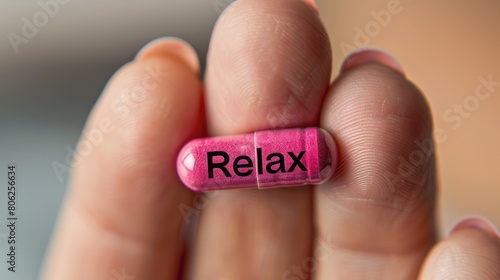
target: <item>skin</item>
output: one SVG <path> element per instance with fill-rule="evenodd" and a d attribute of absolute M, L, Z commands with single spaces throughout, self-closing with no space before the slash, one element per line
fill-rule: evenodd
<path fill-rule="evenodd" d="M 432 142 L 432 120 L 428 104 L 420 91 L 406 78 L 400 65 L 385 53 L 374 50 L 359 52 L 347 58 L 338 77 L 331 83 L 331 46 L 314 4 L 297 0 L 238 0 L 226 10 L 215 27 L 210 46 L 205 81 L 199 80 L 199 65 L 195 52 L 184 42 L 173 38 L 154 41 L 141 50 L 135 60 L 122 67 L 111 79 L 88 119 L 85 130 L 99 129 L 102 122 L 110 123 L 113 129 L 105 133 L 102 142 L 74 164 L 70 186 L 40 279 L 54 280 L 79 279 L 254 279 L 500 279 L 500 238 L 494 226 L 482 218 L 469 218 L 458 224 L 447 238 L 437 243 L 435 235 L 436 164 Z M 264 129 L 319 126 L 330 132 L 339 146 L 340 164 L 334 177 L 323 185 L 265 190 L 244 190 L 222 191 L 210 194 L 194 194 L 182 185 L 177 176 L 175 162 L 177 154 L 184 143 L 195 137 L 238 134 Z"/>

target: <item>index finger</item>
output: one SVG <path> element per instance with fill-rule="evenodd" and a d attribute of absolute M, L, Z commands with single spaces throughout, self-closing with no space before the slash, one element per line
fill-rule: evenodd
<path fill-rule="evenodd" d="M 177 279 L 182 245 L 181 233 L 182 217 L 178 207 L 182 204 L 190 204 L 192 193 L 182 185 L 177 176 L 175 167 L 176 157 L 183 143 L 199 134 L 201 119 L 201 86 L 197 77 L 196 56 L 189 46 L 177 40 L 156 41 L 139 54 L 136 60 L 125 66 L 114 75 L 92 112 L 79 143 L 71 183 L 43 273 L 43 279 L 52 280 L 83 279 L 121 279 L 126 276 L 141 279 Z M 100 135 L 96 145 L 89 144 L 86 135 Z"/>

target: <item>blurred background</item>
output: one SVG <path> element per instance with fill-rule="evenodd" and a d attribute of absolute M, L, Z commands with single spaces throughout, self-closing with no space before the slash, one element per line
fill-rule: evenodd
<path fill-rule="evenodd" d="M 0 261 L 0 280 L 36 279 L 67 185 L 69 160 L 87 116 L 108 79 L 118 67 L 132 59 L 141 46 L 155 38 L 163 36 L 178 36 L 192 44 L 200 56 L 203 67 L 212 28 L 218 16 L 232 0 L 210 0 L 126 1 L 68 0 L 12 1 L 0 0 Z M 398 58 L 410 79 L 422 89 L 431 104 L 435 121 L 440 166 L 439 217 L 441 234 L 445 234 L 456 221 L 465 215 L 481 214 L 500 225 L 500 85 L 500 32 L 500 1 L 430 0 L 362 0 L 346 1 L 317 0 L 321 16 L 329 32 L 334 50 L 334 79 L 344 57 L 353 49 L 366 46 L 376 46 L 386 49 Z M 6 271 L 7 226 L 6 166 L 14 163 L 18 170 L 17 273 Z M 482 85 L 480 94 L 475 90 Z"/>

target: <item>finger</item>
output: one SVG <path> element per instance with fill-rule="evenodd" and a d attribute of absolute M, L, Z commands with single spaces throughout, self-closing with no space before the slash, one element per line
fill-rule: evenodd
<path fill-rule="evenodd" d="M 192 194 L 178 180 L 175 167 L 175 158 L 183 143 L 200 133 L 201 86 L 193 62 L 194 53 L 189 46 L 178 40 L 169 39 L 155 42 L 144 49 L 138 57 L 115 74 L 107 86 L 88 120 L 76 153 L 70 191 L 66 199 L 44 272 L 44 279 L 123 279 L 131 277 L 135 279 L 176 279 L 179 266 L 182 242 L 180 235 L 182 217 L 178 207 L 183 204 L 189 204 Z"/>
<path fill-rule="evenodd" d="M 207 122 L 211 135 L 222 135 L 244 133 L 256 130 L 289 127 L 316 126 L 318 119 L 320 106 L 329 82 L 331 67 L 331 52 L 327 35 L 319 19 L 313 10 L 303 2 L 296 0 L 240 0 L 228 9 L 220 19 L 214 31 L 209 52 L 206 85 Z M 281 279 L 283 274 L 310 254 L 312 233 L 311 213 L 312 205 L 310 187 L 267 190 L 223 191 L 213 194 L 202 214 L 199 229 L 193 279 Z"/>
<path fill-rule="evenodd" d="M 423 280 L 432 279 L 458 279 L 471 280 L 476 279 L 489 280 L 500 279 L 500 236 L 497 229 L 488 222 L 482 219 L 476 218 L 472 218 L 463 221 L 455 227 L 451 235 L 445 240 L 439 243 L 431 252 L 427 258 L 424 265 L 419 279 Z"/>
<path fill-rule="evenodd" d="M 316 188 L 315 194 L 318 231 L 318 246 L 323 252 L 317 262 L 315 279 L 414 279 L 425 255 L 434 241 L 434 218 L 435 168 L 431 118 L 428 106 L 423 96 L 405 77 L 387 54 L 374 50 L 368 50 L 353 55 L 344 66 L 343 71 L 330 89 L 326 98 L 320 125 L 330 132 L 337 141 L 340 153 L 339 165 L 336 175 L 328 182 Z"/>
<path fill-rule="evenodd" d="M 296 0 L 288 1 L 242 0 L 234 3 L 220 19 L 214 31 L 209 52 L 206 84 L 207 96 L 208 123 L 211 133 L 215 135 L 241 133 L 261 129 L 311 125 L 318 119 L 319 114 L 318 107 L 328 86 L 331 69 L 331 52 L 328 38 L 324 28 L 316 14 L 303 2 Z"/>

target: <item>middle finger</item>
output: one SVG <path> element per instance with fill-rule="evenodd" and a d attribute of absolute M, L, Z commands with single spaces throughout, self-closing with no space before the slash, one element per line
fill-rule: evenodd
<path fill-rule="evenodd" d="M 314 10 L 304 2 L 297 0 L 241 0 L 236 2 L 222 15 L 214 31 L 208 56 L 206 87 L 207 118 L 209 133 L 214 136 L 244 133 L 256 130 L 291 127 L 317 126 L 321 104 L 328 85 L 331 71 L 331 50 L 327 34 Z M 282 279 L 283 275 L 310 255 L 313 235 L 312 226 L 312 201 L 311 188 L 304 187 L 267 190 L 246 190 L 224 191 L 212 195 L 200 219 L 194 263 L 194 279 Z"/>

